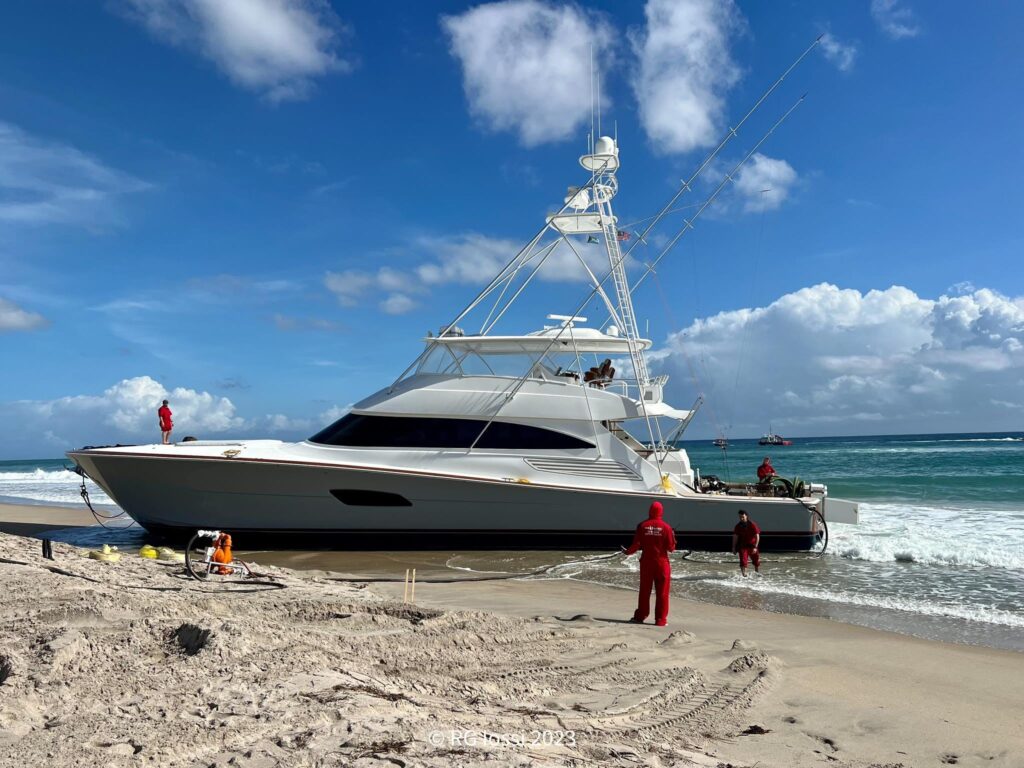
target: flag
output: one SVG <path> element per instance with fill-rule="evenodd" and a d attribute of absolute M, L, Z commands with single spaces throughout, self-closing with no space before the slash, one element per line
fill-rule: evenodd
<path fill-rule="evenodd" d="M 593 235 L 589 235 L 587 239 L 587 243 L 590 244 L 598 244 L 599 242 L 598 238 L 597 238 Z"/>
<path fill-rule="evenodd" d="M 624 242 L 629 240 L 631 236 L 630 232 L 623 230 L 617 230 L 617 241 Z"/>

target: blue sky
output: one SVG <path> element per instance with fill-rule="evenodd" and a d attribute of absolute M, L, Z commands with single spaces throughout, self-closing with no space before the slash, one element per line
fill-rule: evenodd
<path fill-rule="evenodd" d="M 756 435 L 769 425 L 796 435 L 1021 428 L 1024 417 L 1024 278 L 1018 180 L 1024 171 L 1024 106 L 1017 97 L 1024 68 L 1014 32 L 1024 23 L 1024 8 L 1014 3 L 960 4 L 894 0 L 790 4 L 679 2 L 560 4 L 537 2 L 368 4 L 298 0 L 130 0 L 95 2 L 8 3 L 0 16 L 0 355 L 0 456 L 54 455 L 79 443 L 150 439 L 153 402 L 170 392 L 187 432 L 302 437 L 340 409 L 391 381 L 419 351 L 423 333 L 447 321 L 484 283 L 489 267 L 530 236 L 581 175 L 577 162 L 589 131 L 588 50 L 596 48 L 602 74 L 604 131 L 617 124 L 623 163 L 616 211 L 624 225 L 653 214 L 773 79 L 821 32 L 826 40 L 756 114 L 685 202 L 698 203 L 800 93 L 809 97 L 659 269 L 658 280 L 637 291 L 638 311 L 656 343 L 656 365 L 673 375 L 669 398 L 684 408 L 702 390 L 710 402 L 690 435 Z M 540 326 L 548 312 L 571 312 L 586 288 L 567 275 L 541 284 L 514 318 L 524 332 Z M 682 222 L 677 213 L 659 235 L 667 238 Z"/>

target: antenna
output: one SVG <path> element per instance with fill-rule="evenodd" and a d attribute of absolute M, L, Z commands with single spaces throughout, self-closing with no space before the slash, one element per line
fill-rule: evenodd
<path fill-rule="evenodd" d="M 589 140 L 588 152 L 593 155 L 595 136 L 594 132 L 595 118 L 594 76 L 594 58 L 593 43 L 590 44 L 590 89 L 591 111 L 591 130 Z"/>
<path fill-rule="evenodd" d="M 597 75 L 597 129 L 598 133 L 601 133 L 601 84 L 600 73 L 598 70 Z"/>

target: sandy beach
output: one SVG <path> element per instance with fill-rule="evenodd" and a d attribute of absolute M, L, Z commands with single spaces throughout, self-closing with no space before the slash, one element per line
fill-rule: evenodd
<path fill-rule="evenodd" d="M 267 577 L 243 584 L 189 581 L 178 566 L 145 560 L 127 550 L 117 565 L 87 560 L 77 547 L 54 543 L 55 561 L 43 560 L 37 539 L 48 527 L 89 523 L 78 511 L 0 505 L 0 567 L 6 591 L 0 633 L 0 765 L 172 765 L 176 766 L 457 765 L 1024 766 L 1024 737 L 1019 736 L 1020 682 L 1024 677 L 1024 654 L 934 642 L 817 619 L 674 600 L 668 628 L 626 625 L 635 597 L 629 591 L 568 580 L 419 583 L 414 604 L 404 604 L 402 583 L 358 583 L 345 578 L 397 576 L 385 566 L 369 575 L 358 557 L 350 574 L 258 566 Z"/>

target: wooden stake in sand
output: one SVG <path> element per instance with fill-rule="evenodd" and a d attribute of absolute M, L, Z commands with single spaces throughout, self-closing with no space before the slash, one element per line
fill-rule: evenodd
<path fill-rule="evenodd" d="M 415 591 L 416 569 L 406 569 L 404 583 L 403 603 L 415 602 Z"/>

